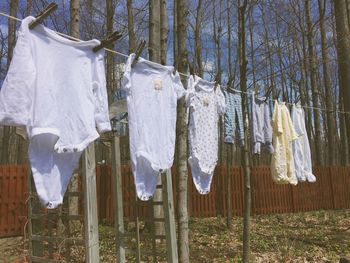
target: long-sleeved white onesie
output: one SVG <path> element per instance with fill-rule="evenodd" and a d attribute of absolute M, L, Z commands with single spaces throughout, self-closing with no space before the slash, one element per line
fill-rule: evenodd
<path fill-rule="evenodd" d="M 126 91 L 127 97 L 130 148 L 131 164 L 137 195 L 142 200 L 149 200 L 153 195 L 156 188 L 157 180 L 159 173 L 172 167 L 175 148 L 176 126 L 177 100 L 185 94 L 185 90 L 182 84 L 178 73 L 173 74 L 173 66 L 164 66 L 153 64 L 142 58 L 139 58 L 135 66 L 131 67 L 135 54 L 131 54 L 126 64 L 125 72 L 123 78 L 122 88 Z"/>
<path fill-rule="evenodd" d="M 62 37 L 53 31 L 41 25 L 30 31 L 28 26 L 35 18 L 27 17 L 22 22 L 10 67 L 0 92 L 0 125 L 26 126 L 30 142 L 29 147 L 29 156 L 37 193 L 42 203 L 48 208 L 54 208 L 61 204 L 72 173 L 77 164 L 82 151 L 99 136 L 96 130 L 96 125 L 100 132 L 111 130 L 108 114 L 108 106 L 105 82 L 104 57 L 104 50 L 95 53 L 91 50 L 101 42 L 97 40 L 75 42 Z"/>

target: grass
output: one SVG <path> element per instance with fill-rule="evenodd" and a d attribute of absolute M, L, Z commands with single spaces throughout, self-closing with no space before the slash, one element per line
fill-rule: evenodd
<path fill-rule="evenodd" d="M 323 211 L 277 215 L 255 216 L 251 217 L 251 262 L 339 262 L 340 255 L 350 255 L 350 209 L 340 211 Z M 204 262 L 242 262 L 242 235 L 243 229 L 242 218 L 233 218 L 233 230 L 229 231 L 226 226 L 226 217 L 200 219 L 192 218 L 189 223 L 190 232 L 189 237 L 191 263 Z M 113 226 L 104 224 L 99 227 L 100 243 L 100 256 L 101 262 L 116 262 Z M 128 249 L 127 256 L 127 262 L 135 262 L 135 256 L 130 251 L 136 252 L 136 237 L 131 237 L 126 240 L 125 244 Z M 141 253 L 146 251 L 152 252 L 152 241 L 148 238 L 142 238 L 141 247 Z M 157 243 L 157 252 L 166 253 L 166 243 Z M 135 225 L 131 222 L 125 225 L 128 232 L 134 233 Z M 144 262 L 152 262 L 152 257 L 146 256 L 142 258 Z M 164 258 L 159 257 L 156 262 L 166 262 Z M 77 257 L 75 262 L 82 262 L 82 258 Z M 146 228 L 142 234 L 147 233 Z M 77 256 L 84 253 L 76 253 Z M 0 251 L 0 255 L 5 252 Z"/>

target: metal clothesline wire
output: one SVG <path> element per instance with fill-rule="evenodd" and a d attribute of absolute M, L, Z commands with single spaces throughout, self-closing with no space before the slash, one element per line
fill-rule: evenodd
<path fill-rule="evenodd" d="M 310 106 L 302 105 L 300 106 L 307 109 L 311 109 L 320 111 L 331 112 L 335 112 L 343 114 L 350 114 L 350 112 L 343 111 L 337 110 L 332 110 L 325 108 L 314 107 Z M 127 58 L 129 57 L 128 55 L 117 51 L 106 48 L 103 48 L 107 51 L 114 54 Z M 82 40 L 62 33 L 60 32 L 54 31 L 58 34 L 64 37 L 77 41 L 82 41 Z M 13 19 L 17 21 L 21 22 L 22 20 L 16 17 L 10 15 L 6 13 L 0 12 L 0 15 Z M 249 91 L 245 92 L 240 90 L 229 87 L 231 91 L 232 90 L 236 92 L 243 93 L 250 95 L 254 94 L 254 91 Z M 152 61 L 146 60 L 145 60 L 147 63 L 159 66 L 165 66 L 163 65 Z M 179 74 L 185 77 L 189 77 L 191 76 L 185 73 L 179 72 Z M 289 105 L 293 105 L 295 104 L 288 102 L 284 102 Z M 223 87 L 227 88 L 227 86 L 225 85 L 221 85 L 221 87 Z M 271 99 L 267 99 L 272 102 L 275 100 Z"/>

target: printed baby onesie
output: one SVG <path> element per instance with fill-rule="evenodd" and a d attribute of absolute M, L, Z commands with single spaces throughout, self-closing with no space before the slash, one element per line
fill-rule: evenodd
<path fill-rule="evenodd" d="M 270 154 L 272 154 L 274 150 L 272 144 L 272 130 L 269 104 L 265 101 L 265 97 L 259 97 L 261 98 L 255 97 L 254 91 L 252 94 L 252 103 L 251 132 L 252 150 L 254 154 L 260 154 L 262 145 L 265 144 Z"/>
<path fill-rule="evenodd" d="M 26 17 L 22 22 L 10 67 L 0 92 L 0 125 L 26 126 L 29 142 L 29 157 L 35 185 L 40 201 L 48 208 L 54 208 L 61 204 L 73 171 L 77 164 L 82 151 L 99 136 L 96 130 L 96 126 L 101 133 L 111 129 L 108 117 L 108 105 L 105 81 L 104 58 L 104 50 L 94 53 L 91 49 L 101 43 L 97 40 L 75 42 L 62 37 L 53 31 L 41 25 L 32 30 L 28 28 L 29 23 L 36 19 L 32 17 Z"/>
<path fill-rule="evenodd" d="M 235 135 L 236 129 L 238 129 L 239 139 L 241 147 L 244 145 L 244 132 L 243 121 L 242 110 L 241 93 L 236 93 L 234 94 L 224 89 L 224 93 L 226 100 L 227 105 L 226 110 L 224 117 L 224 142 L 233 144 L 235 139 Z"/>
<path fill-rule="evenodd" d="M 189 158 L 188 160 L 191 167 L 193 181 L 197 189 L 200 194 L 205 194 L 209 193 L 214 170 L 218 159 L 218 125 L 219 115 L 224 115 L 226 105 L 224 96 L 220 89 L 220 86 L 217 86 L 215 91 L 215 83 L 206 81 L 195 75 L 194 79 L 191 75 L 188 81 L 188 87 L 186 97 L 186 104 L 189 109 L 189 154 Z"/>
<path fill-rule="evenodd" d="M 311 182 L 315 182 L 316 178 L 312 172 L 312 163 L 310 147 L 305 125 L 305 116 L 304 111 L 301 107 L 300 104 L 296 105 L 294 104 L 292 108 L 291 116 L 293 124 L 297 133 L 299 136 L 297 140 L 294 140 L 292 144 L 293 148 L 293 154 L 296 174 L 298 181 L 304 182 L 305 181 Z"/>
<path fill-rule="evenodd" d="M 172 167 L 175 147 L 176 127 L 177 100 L 181 97 L 185 95 L 185 90 L 182 85 L 179 74 L 173 74 L 173 67 L 154 64 L 140 57 L 135 66 L 131 67 L 135 54 L 131 54 L 127 61 L 122 83 L 122 88 L 126 91 L 126 95 L 128 111 L 129 133 L 131 164 L 137 195 L 142 200 L 149 200 L 153 195 L 156 188 L 157 180 L 159 173 Z"/>
<path fill-rule="evenodd" d="M 295 172 L 294 161 L 291 143 L 292 141 L 297 139 L 298 137 L 291 120 L 288 108 L 286 107 L 285 102 L 278 103 L 276 99 L 275 104 L 273 116 L 273 146 L 275 151 L 272 156 L 271 166 L 271 170 L 272 178 L 275 182 L 283 184 L 289 183 L 293 185 L 296 185 L 298 181 Z"/>

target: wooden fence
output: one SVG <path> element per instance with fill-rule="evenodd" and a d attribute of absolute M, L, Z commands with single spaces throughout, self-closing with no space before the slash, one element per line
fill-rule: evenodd
<path fill-rule="evenodd" d="M 275 184 L 271 178 L 269 166 L 252 167 L 251 185 L 252 193 L 252 214 L 286 213 L 304 211 L 338 209 L 350 209 L 350 167 L 317 167 L 313 169 L 317 179 L 317 183 L 300 183 L 296 186 Z M 241 167 L 234 167 L 228 170 L 224 167 L 218 167 L 215 172 L 210 194 L 204 196 L 199 194 L 195 188 L 190 175 L 189 180 L 189 212 L 191 217 L 213 217 L 219 215 L 226 216 L 227 212 L 226 197 L 228 176 L 231 176 L 231 200 L 233 215 L 241 216 L 243 212 L 243 171 Z M 27 199 L 27 168 L 23 166 L 0 166 L 0 237 L 19 235 L 23 235 L 23 227 L 26 220 L 27 210 L 25 203 Z M 98 213 L 100 221 L 113 222 L 113 200 L 112 175 L 110 166 L 96 166 L 97 182 Z M 122 174 L 124 217 L 131 219 L 135 217 L 135 191 L 133 179 L 129 166 L 122 166 Z M 141 202 L 138 212 L 142 219 L 147 213 L 147 202 Z M 174 168 L 172 172 L 175 207 L 176 205 L 176 172 Z"/>
<path fill-rule="evenodd" d="M 314 173 L 318 179 L 315 183 L 301 182 L 297 186 L 287 185 L 282 185 L 274 183 L 271 178 L 269 166 L 260 166 L 256 167 L 252 167 L 251 184 L 252 194 L 252 214 L 261 214 L 284 213 L 318 210 L 343 209 L 350 209 L 350 167 L 314 167 Z M 229 172 L 223 167 L 218 167 L 215 172 L 210 194 L 206 195 L 200 195 L 195 188 L 190 175 L 189 178 L 189 212 L 191 217 L 214 217 L 218 215 L 227 216 L 227 211 L 226 197 L 227 189 L 227 177 L 231 175 L 231 200 L 233 215 L 240 216 L 243 214 L 243 169 L 240 167 L 232 167 Z M 107 220 L 109 222 L 113 222 L 113 208 L 111 176 L 111 168 L 106 166 L 102 167 L 97 168 L 97 180 L 99 207 L 104 208 L 99 210 L 99 218 Z M 133 179 L 131 172 L 128 166 L 124 166 L 122 173 L 124 216 L 128 218 L 135 218 L 135 191 Z M 138 211 L 141 218 L 146 216 L 147 206 L 147 202 L 142 202 Z M 176 170 L 172 169 L 174 199 L 176 207 Z"/>
<path fill-rule="evenodd" d="M 0 237 L 10 236 L 23 235 L 23 228 L 27 219 L 27 213 L 26 200 L 28 196 L 27 187 L 27 167 L 23 166 L 1 165 L 0 168 Z"/>

